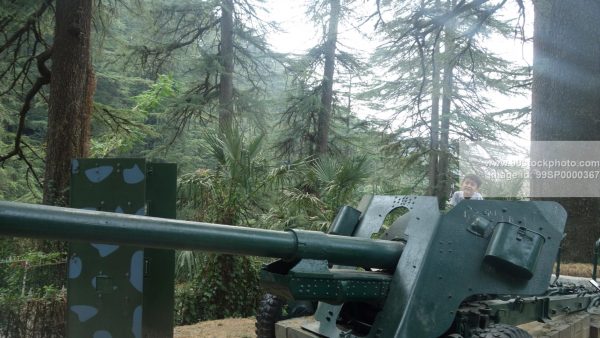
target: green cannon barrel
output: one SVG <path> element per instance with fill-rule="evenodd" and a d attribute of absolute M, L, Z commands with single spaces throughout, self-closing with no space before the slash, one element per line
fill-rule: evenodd
<path fill-rule="evenodd" d="M 398 242 L 332 235 L 320 232 L 300 230 L 277 231 L 244 227 L 195 222 L 85 210 L 9 202 L 0 202 L 0 235 L 74 241 L 102 242 L 156 248 L 194 250 L 241 255 L 272 257 L 287 259 L 297 259 L 301 258 L 326 260 L 333 264 L 379 268 L 395 268 L 405 244 Z"/>

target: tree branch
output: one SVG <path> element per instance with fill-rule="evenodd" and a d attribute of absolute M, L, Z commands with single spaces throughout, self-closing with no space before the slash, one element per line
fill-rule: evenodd
<path fill-rule="evenodd" d="M 6 39 L 5 43 L 0 46 L 0 54 L 1 54 L 10 47 L 13 46 L 11 45 L 24 34 L 30 30 L 32 26 L 35 28 L 35 25 L 40 17 L 41 17 L 50 5 L 53 0 L 45 0 L 42 4 L 38 10 L 32 14 L 30 16 L 25 22 L 13 35 Z"/>
<path fill-rule="evenodd" d="M 19 112 L 19 121 L 14 141 L 13 149 L 4 155 L 0 156 L 0 163 L 1 163 L 15 156 L 17 156 L 27 162 L 27 161 L 21 149 L 22 136 L 25 125 L 26 116 L 30 109 L 33 98 L 35 97 L 44 85 L 50 83 L 50 73 L 45 64 L 45 63 L 50 57 L 52 53 L 52 49 L 47 49 L 36 57 L 38 69 L 41 75 L 36 81 L 26 95 L 22 106 Z"/>

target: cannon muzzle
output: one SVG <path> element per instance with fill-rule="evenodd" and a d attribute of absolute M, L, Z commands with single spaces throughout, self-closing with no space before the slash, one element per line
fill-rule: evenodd
<path fill-rule="evenodd" d="M 233 226 L 131 215 L 11 202 L 0 202 L 0 234 L 21 237 L 75 241 L 101 242 L 157 248 L 192 250 L 231 254 L 280 258 L 290 260 L 303 258 L 325 260 L 332 264 L 391 269 L 395 268 L 404 248 L 404 243 L 400 242 L 369 239 L 325 234 L 321 232 L 292 229 L 285 231 L 258 229 L 240 226 Z"/>

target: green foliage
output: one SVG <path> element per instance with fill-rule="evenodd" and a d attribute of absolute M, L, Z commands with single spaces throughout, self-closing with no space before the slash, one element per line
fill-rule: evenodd
<path fill-rule="evenodd" d="M 11 299 L 19 294 L 22 297 L 38 297 L 51 299 L 56 298 L 59 291 L 56 286 L 46 284 L 46 279 L 50 277 L 47 273 L 53 273 L 53 267 L 66 264 L 64 254 L 55 252 L 50 253 L 46 253 L 38 251 L 30 251 L 30 249 L 19 256 L 4 256 L 0 262 L 0 297 Z"/>
<path fill-rule="evenodd" d="M 366 157 L 360 156 L 361 157 L 349 158 L 341 161 L 333 158 L 327 158 L 316 163 L 313 170 L 319 187 L 322 192 L 322 198 L 327 204 L 330 209 L 334 209 L 352 200 L 353 194 L 362 183 L 368 178 L 370 173 L 366 161 Z"/>
<path fill-rule="evenodd" d="M 272 178 L 267 175 L 267 164 L 261 153 L 261 145 L 264 137 L 260 135 L 246 142 L 244 136 L 235 128 L 220 135 L 215 133 L 206 133 L 203 139 L 203 153 L 208 154 L 215 164 L 215 168 L 201 168 L 190 174 L 183 175 L 178 182 L 180 187 L 179 208 L 192 212 L 192 218 L 205 221 L 229 224 L 236 224 L 243 219 L 247 220 L 252 209 L 260 208 L 258 197 L 265 192 L 269 182 Z"/>
<path fill-rule="evenodd" d="M 150 89 L 134 97 L 136 104 L 133 110 L 141 112 L 147 115 L 153 112 L 165 111 L 165 99 L 173 97 L 177 94 L 175 87 L 175 82 L 172 76 L 168 75 L 159 75 L 159 76 L 155 83 L 151 85 Z"/>
<path fill-rule="evenodd" d="M 167 75 L 160 75 L 156 81 L 146 90 L 132 98 L 133 109 L 119 109 L 99 103 L 95 103 L 96 121 L 113 132 L 103 132 L 92 138 L 90 152 L 93 157 L 105 157 L 111 155 L 120 155 L 134 153 L 143 153 L 142 149 L 164 137 L 157 130 L 170 102 L 177 94 L 176 84 L 172 77 Z"/>
<path fill-rule="evenodd" d="M 204 152 L 210 155 L 217 162 L 214 169 L 203 168 L 182 176 L 179 182 L 179 207 L 187 217 L 205 221 L 229 224 L 237 224 L 241 221 L 263 227 L 280 228 L 288 226 L 299 226 L 311 228 L 323 228 L 338 207 L 357 199 L 357 192 L 370 176 L 371 171 L 366 156 L 343 158 L 330 157 L 319 161 L 303 160 L 279 166 L 270 166 L 262 154 L 263 136 L 258 136 L 246 142 L 240 132 L 232 130 L 221 135 L 209 134 L 205 136 Z M 268 222 L 256 222 L 257 214 L 267 218 L 276 217 L 298 221 Z M 278 216 L 264 216 L 272 212 Z M 270 204 L 270 212 L 265 212 Z"/>
<path fill-rule="evenodd" d="M 183 325 L 205 320 L 211 320 L 232 317 L 247 317 L 253 315 L 256 305 L 261 293 L 258 276 L 260 266 L 259 262 L 252 258 L 237 256 L 208 254 L 201 256 L 199 265 L 195 271 L 193 278 L 184 283 L 176 285 L 175 306 L 176 310 L 175 321 L 177 325 Z"/>
<path fill-rule="evenodd" d="M 256 137 L 247 142 L 240 132 L 232 129 L 222 134 L 210 133 L 204 136 L 204 153 L 209 154 L 215 164 L 214 169 L 199 169 L 193 173 L 182 176 L 179 182 L 179 207 L 184 218 L 209 222 L 236 224 L 243 219 L 247 220 L 257 207 L 255 198 L 265 191 L 269 177 L 261 153 L 262 136 Z M 252 314 L 259 296 L 258 283 L 258 264 L 250 258 L 225 255 L 210 255 L 188 252 L 178 252 L 176 264 L 177 280 L 188 282 L 182 284 L 184 289 L 177 294 L 177 320 L 184 324 L 192 320 L 203 320 L 221 318 L 232 316 L 248 316 Z"/>
<path fill-rule="evenodd" d="M 44 297 L 37 297 L 29 295 L 22 296 L 18 294 L 4 293 L 0 293 L 0 332 L 3 337 L 61 337 L 65 336 L 65 321 L 66 293 L 64 289 L 58 290 L 47 287 L 48 292 L 45 293 Z"/>
<path fill-rule="evenodd" d="M 289 165 L 286 172 L 287 178 L 278 188 L 277 192 L 281 197 L 277 198 L 278 203 L 274 203 L 267 213 L 261 214 L 258 224 L 273 229 L 283 229 L 293 227 L 298 227 L 315 230 L 326 231 L 329 224 L 340 206 L 357 201 L 371 173 L 366 156 L 358 156 L 347 158 L 335 158 L 331 157 L 316 161 L 300 161 Z"/>
<path fill-rule="evenodd" d="M 64 311 L 66 304 L 66 290 L 62 287 L 58 287 L 49 283 L 56 280 L 64 280 L 64 273 L 66 264 L 64 255 L 60 253 L 45 253 L 31 249 L 33 243 L 24 240 L 0 239 L 0 332 L 3 336 L 12 337 L 34 336 L 38 337 L 63 336 Z M 57 271 L 61 276 L 57 278 Z"/>
<path fill-rule="evenodd" d="M 195 267 L 192 278 L 186 278 L 185 282 L 177 284 L 175 290 L 175 325 L 182 325 L 191 324 L 205 320 L 211 320 L 232 317 L 246 317 L 254 315 L 255 308 L 261 294 L 258 284 L 258 273 L 260 269 L 260 262 L 253 258 L 224 255 L 205 254 L 197 255 L 199 265 Z"/>
<path fill-rule="evenodd" d="M 34 99 L 23 128 L 20 149 L 22 156 L 18 155 L 4 161 L 0 167 L 0 198 L 7 200 L 16 200 L 34 202 L 41 200 L 41 178 L 43 171 L 43 158 L 45 150 L 45 136 L 46 120 L 45 111 L 48 107 L 42 99 Z M 0 95 L 0 157 L 6 155 L 14 149 L 19 122 L 18 112 L 22 104 L 17 94 L 13 95 Z M 0 92 L 6 89 L 0 82 Z"/>
<path fill-rule="evenodd" d="M 257 301 L 260 295 L 258 273 L 259 273 L 259 266 L 256 261 L 248 257 L 224 255 L 207 255 L 200 273 L 203 277 L 200 283 L 200 287 L 203 291 L 201 294 L 201 303 L 205 305 L 201 318 L 245 317 L 253 314 Z"/>
<path fill-rule="evenodd" d="M 187 325 L 195 323 L 199 321 L 201 309 L 199 308 L 203 305 L 198 303 L 198 296 L 201 292 L 197 290 L 197 284 L 194 280 L 190 280 L 175 286 L 174 301 L 174 307 L 175 311 L 174 318 L 174 325 Z"/>
<path fill-rule="evenodd" d="M 37 183 L 29 170 L 25 164 L 21 162 L 11 162 L 0 168 L 0 199 L 32 203 L 38 203 L 41 199 L 41 188 Z"/>

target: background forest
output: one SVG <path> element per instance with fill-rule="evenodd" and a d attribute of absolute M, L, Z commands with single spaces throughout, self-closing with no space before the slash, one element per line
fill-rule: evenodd
<path fill-rule="evenodd" d="M 486 1 L 432 0 L 412 1 L 307 0 L 295 5 L 302 9 L 296 16 L 308 24 L 314 45 L 298 46 L 299 41 L 287 41 L 296 52 L 288 53 L 273 37 L 280 36 L 280 14 L 269 11 L 274 0 L 96 1 L 58 0 L 0 1 L 0 200 L 66 205 L 68 198 L 69 159 L 77 157 L 140 157 L 179 164 L 178 217 L 183 219 L 277 229 L 296 227 L 324 231 L 340 205 L 357 203 L 363 194 L 436 195 L 442 208 L 458 181 L 457 148 L 459 140 L 502 142 L 507 138 L 518 136 L 529 122 L 530 106 L 519 106 L 516 98 L 531 93 L 532 66 L 523 61 L 515 63 L 494 52 L 493 45 L 517 40 L 516 48 L 532 38 L 524 33 L 530 19 L 522 1 Z M 63 329 L 65 243 L 0 238 L 0 332 L 22 335 L 27 330 L 60 335 Z M 257 270 L 261 262 L 255 259 L 177 252 L 176 325 L 209 319 L 252 315 L 258 295 Z M 576 260 L 587 255 L 575 253 L 570 258 Z"/>

